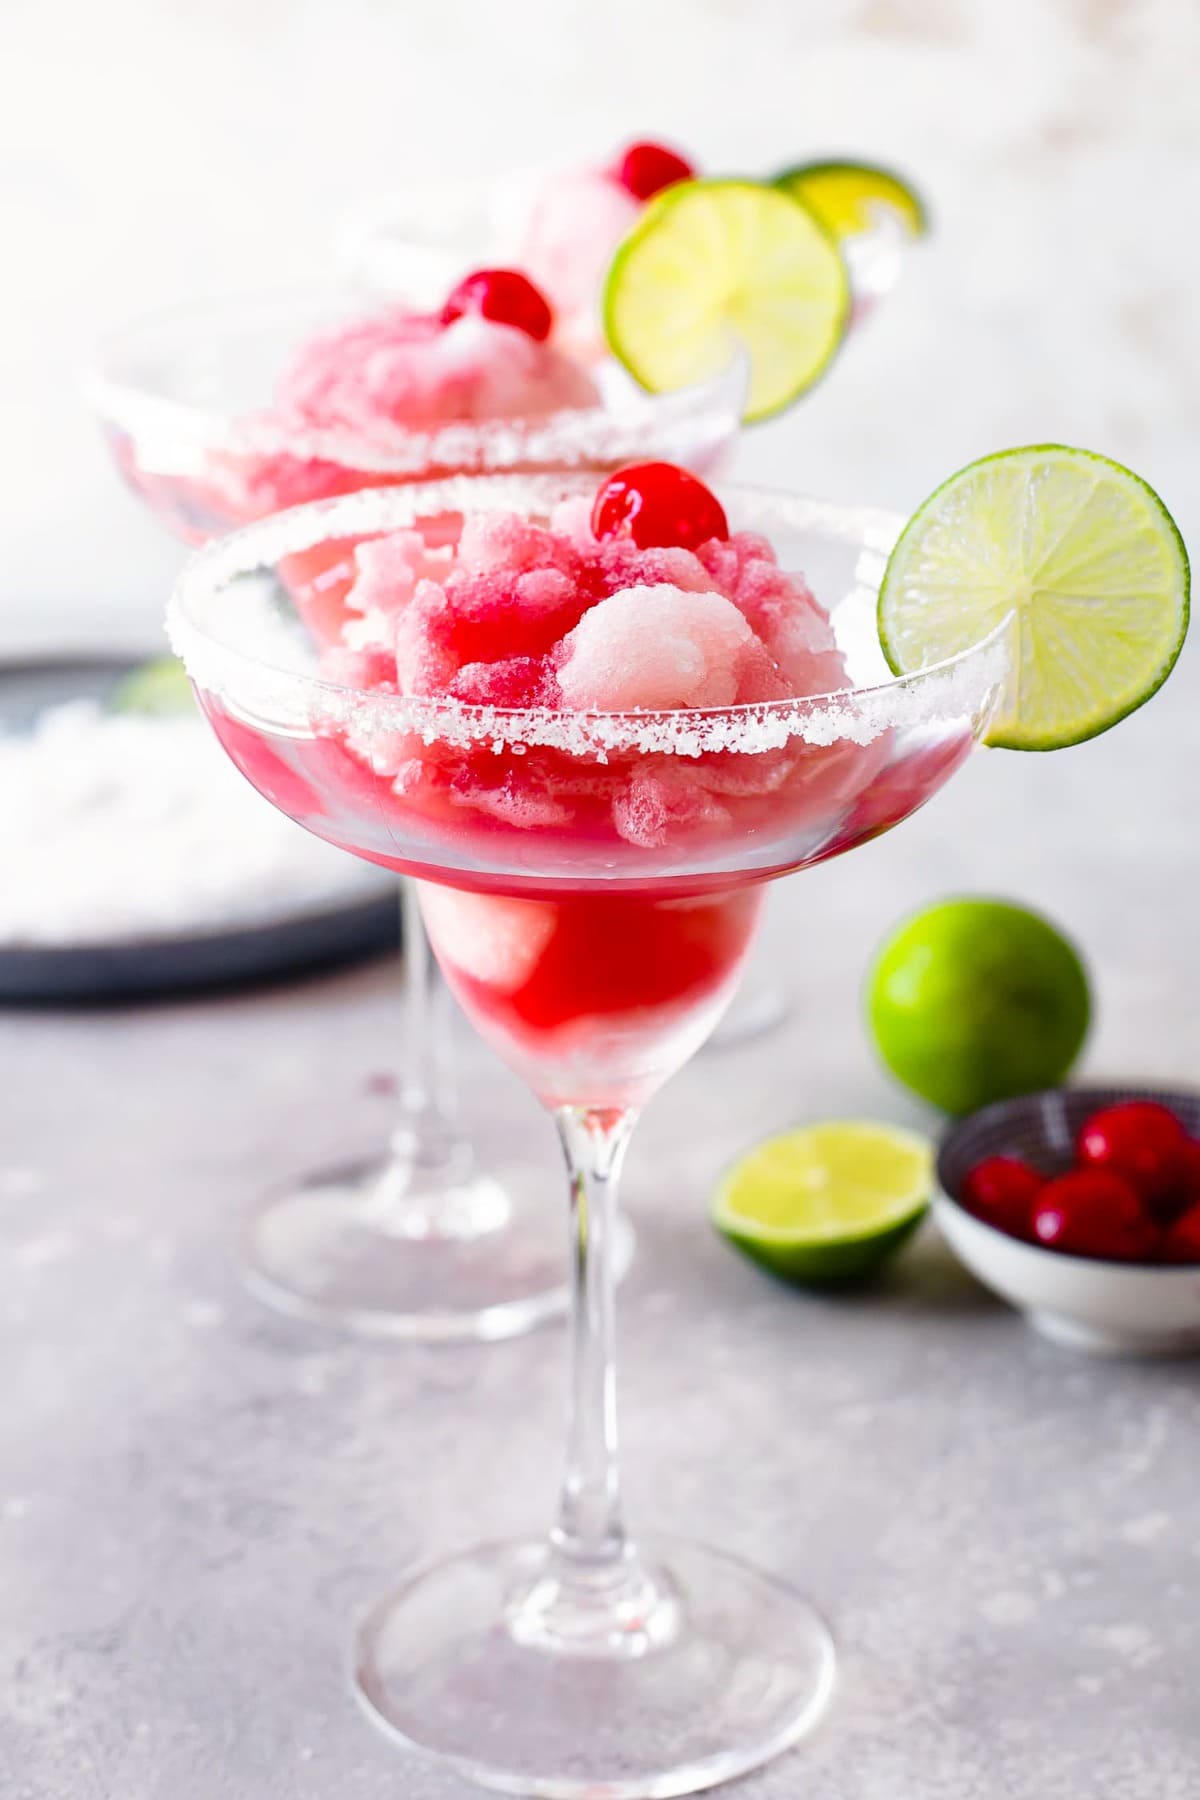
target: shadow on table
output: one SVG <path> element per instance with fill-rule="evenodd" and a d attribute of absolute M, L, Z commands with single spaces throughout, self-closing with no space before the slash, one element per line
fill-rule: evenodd
<path fill-rule="evenodd" d="M 963 1266 L 932 1223 L 927 1222 L 907 1247 L 867 1287 L 847 1291 L 848 1296 L 856 1292 L 901 1303 L 909 1312 L 932 1314 L 940 1318 L 990 1315 L 1008 1308 Z"/>

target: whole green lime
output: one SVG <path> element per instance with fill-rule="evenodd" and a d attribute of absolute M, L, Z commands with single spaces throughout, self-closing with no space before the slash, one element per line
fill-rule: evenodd
<path fill-rule="evenodd" d="M 1082 1048 L 1091 1015 L 1089 983 L 1081 958 L 1070 942 L 1044 918 L 1018 905 L 993 900 L 965 899 L 938 904 L 903 922 L 881 946 L 868 976 L 867 1005 L 871 1035 L 884 1064 L 908 1087 L 949 1114 L 963 1114 L 993 1101 L 1062 1082 Z"/>

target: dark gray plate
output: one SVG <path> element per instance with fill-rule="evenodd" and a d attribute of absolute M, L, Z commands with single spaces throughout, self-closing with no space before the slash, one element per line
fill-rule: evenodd
<path fill-rule="evenodd" d="M 79 1003 L 145 999 L 208 989 L 284 979 L 394 951 L 399 944 L 399 912 L 396 893 L 385 886 L 379 896 L 355 900 L 317 912 L 294 912 L 262 925 L 208 934 L 80 946 L 0 947 L 0 1003 Z M 74 657 L 0 664 L 0 720 L 5 730 L 28 728 L 45 707 L 76 697 L 105 697 L 135 664 L 128 659 Z"/>

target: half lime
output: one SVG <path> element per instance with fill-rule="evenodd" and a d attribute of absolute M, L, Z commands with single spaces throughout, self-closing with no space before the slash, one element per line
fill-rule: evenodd
<path fill-rule="evenodd" d="M 715 1228 L 756 1263 L 788 1281 L 811 1286 L 832 1286 L 863 1279 L 876 1270 L 910 1236 L 926 1209 L 934 1183 L 933 1146 L 920 1135 L 894 1127 L 860 1121 L 837 1121 L 801 1128 L 768 1139 L 744 1157 L 724 1176 L 713 1198 L 710 1215 Z"/>

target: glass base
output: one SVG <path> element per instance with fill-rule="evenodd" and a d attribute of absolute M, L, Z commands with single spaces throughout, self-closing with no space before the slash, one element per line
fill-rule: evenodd
<path fill-rule="evenodd" d="M 759 1766 L 796 1742 L 818 1721 L 832 1690 L 835 1658 L 831 1636 L 817 1612 L 796 1593 L 727 1554 L 667 1539 L 644 1547 L 636 1588 L 642 1608 L 635 1620 L 627 1606 L 607 1613 L 608 1630 L 588 1633 L 586 1603 L 550 1641 L 542 1630 L 545 1594 L 557 1590 L 552 1553 L 544 1543 L 485 1546 L 425 1570 L 380 1604 L 360 1627 L 354 1669 L 356 1691 L 374 1721 L 407 1746 L 440 1759 L 482 1786 L 510 1794 L 543 1796 L 550 1800 L 657 1800 L 703 1790 Z M 558 1625 L 561 1601 L 552 1602 Z"/>
<path fill-rule="evenodd" d="M 468 1170 L 450 1186 L 440 1186 L 422 1210 L 420 1194 L 406 1184 L 399 1205 L 391 1191 L 394 1166 L 370 1160 L 323 1173 L 273 1202 L 252 1221 L 242 1248 L 242 1275 L 254 1295 L 285 1314 L 359 1335 L 431 1342 L 504 1339 L 518 1335 L 564 1313 L 567 1305 L 565 1229 L 556 1191 L 533 1176 L 508 1188 L 490 1176 Z M 616 1248 L 618 1272 L 623 1274 L 632 1259 L 633 1230 L 621 1220 Z"/>

